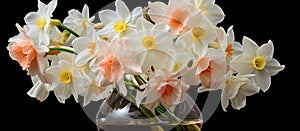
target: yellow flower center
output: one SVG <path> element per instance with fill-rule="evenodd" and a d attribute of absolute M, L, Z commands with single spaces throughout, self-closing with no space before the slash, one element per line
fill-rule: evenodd
<path fill-rule="evenodd" d="M 126 30 L 127 28 L 127 26 L 124 20 L 119 20 L 115 22 L 114 25 L 114 29 L 115 31 L 120 33 Z"/>
<path fill-rule="evenodd" d="M 266 61 L 264 57 L 262 56 L 259 56 L 255 57 L 252 61 L 252 65 L 255 69 L 259 70 L 263 70 L 266 64 Z"/>
<path fill-rule="evenodd" d="M 155 48 L 156 43 L 155 39 L 151 36 L 145 36 L 142 41 L 143 46 L 148 50 L 150 50 L 154 48 Z"/>
<path fill-rule="evenodd" d="M 203 28 L 196 26 L 198 27 L 195 27 L 192 29 L 192 33 L 194 37 L 200 40 L 206 36 L 206 32 Z"/>
<path fill-rule="evenodd" d="M 68 71 L 64 71 L 60 73 L 60 81 L 63 83 L 67 84 L 71 82 L 72 80 L 72 73 Z"/>
<path fill-rule="evenodd" d="M 83 21 L 83 26 L 85 27 L 90 23 L 86 20 Z"/>
<path fill-rule="evenodd" d="M 88 45 L 89 53 L 93 55 L 94 54 L 94 50 L 96 46 L 96 42 L 93 42 Z"/>
<path fill-rule="evenodd" d="M 39 29 L 43 29 L 45 26 L 47 22 L 46 23 L 46 18 L 36 18 L 35 21 L 35 27 Z"/>
<path fill-rule="evenodd" d="M 181 65 L 181 63 L 176 63 L 173 67 L 173 71 L 176 72 L 180 69 Z"/>

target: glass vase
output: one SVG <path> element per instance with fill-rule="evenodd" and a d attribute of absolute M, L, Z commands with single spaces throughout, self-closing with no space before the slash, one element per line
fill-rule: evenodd
<path fill-rule="evenodd" d="M 129 96 L 125 97 L 117 92 L 119 91 L 114 90 L 108 98 L 103 102 L 99 108 L 96 118 L 96 122 L 98 131 L 118 131 L 122 130 L 139 131 L 193 131 L 200 131 L 202 126 L 203 121 L 201 111 L 190 96 L 186 93 L 186 99 L 175 107 L 174 111 L 171 111 L 165 108 L 161 105 L 154 109 L 150 110 L 145 106 L 141 104 L 138 108 Z"/>

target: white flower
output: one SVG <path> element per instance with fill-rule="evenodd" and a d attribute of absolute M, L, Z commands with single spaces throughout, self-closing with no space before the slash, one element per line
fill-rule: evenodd
<path fill-rule="evenodd" d="M 99 11 L 99 15 L 100 21 L 104 24 L 104 28 L 98 31 L 98 35 L 104 36 L 110 38 L 117 36 L 125 36 L 123 35 L 128 34 L 132 31 L 135 24 L 136 19 L 141 16 L 142 12 L 142 8 L 140 7 L 136 7 L 131 13 L 128 8 L 122 0 L 117 0 L 115 1 L 116 11 L 108 10 L 104 10 L 100 12 Z"/>
<path fill-rule="evenodd" d="M 251 86 L 247 87 L 245 85 L 242 90 L 243 91 L 240 91 L 241 87 L 251 81 L 250 79 L 254 76 L 253 74 L 241 75 L 233 75 L 232 71 L 228 71 L 226 75 L 222 76 L 224 77 L 224 79 L 218 88 L 207 88 L 203 86 L 199 87 L 198 92 L 201 93 L 205 91 L 220 90 L 222 90 L 221 99 L 221 104 L 224 111 L 228 111 L 225 109 L 227 108 L 229 104 L 229 100 L 231 100 L 235 98 L 234 105 L 238 105 L 242 104 L 239 102 L 242 101 L 245 99 L 245 97 L 241 98 L 236 98 L 239 92 L 240 93 L 238 97 L 241 97 L 247 95 L 252 92 L 252 90 L 252 89 L 247 89 Z M 256 89 L 253 89 L 253 90 L 257 90 L 258 86 L 252 86 L 251 87 Z M 250 91 L 248 92 L 242 92 L 246 90 L 245 89 Z M 252 84 L 250 82 L 248 85 L 250 85 Z M 242 98 L 243 100 L 241 100 Z M 241 101 L 238 101 L 239 100 Z"/>
<path fill-rule="evenodd" d="M 48 84 L 47 83 L 43 83 L 37 76 L 32 76 L 31 78 L 33 85 L 33 86 L 27 93 L 28 95 L 37 99 L 41 102 L 42 102 L 47 99 L 47 98 L 49 95 L 49 91 L 47 90 L 48 86 L 47 88 Z"/>
<path fill-rule="evenodd" d="M 188 31 L 179 36 L 176 42 L 176 45 L 180 47 L 188 49 L 191 53 L 199 58 L 203 57 L 205 54 L 208 47 L 208 44 L 213 41 L 217 38 L 217 33 L 215 30 L 215 26 L 210 23 L 206 18 L 201 15 L 198 14 L 198 15 L 193 16 L 192 19 L 196 19 L 197 23 L 198 24 L 193 27 L 190 28 L 192 29 Z"/>
<path fill-rule="evenodd" d="M 45 45 L 49 45 L 50 43 L 49 33 L 51 29 L 49 28 L 52 28 L 50 22 L 51 24 L 51 20 L 52 14 L 55 9 L 57 5 L 57 0 L 53 0 L 47 5 L 46 5 L 38 0 L 38 11 L 36 12 L 31 12 L 26 15 L 24 19 L 25 19 L 25 23 L 29 26 L 30 33 L 29 33 L 34 42 L 40 45 L 42 44 Z"/>
<path fill-rule="evenodd" d="M 89 28 L 88 30 L 87 28 L 87 33 L 84 34 L 84 36 L 79 37 L 72 41 L 72 43 L 73 47 L 78 54 L 75 60 L 75 62 L 78 66 L 82 66 L 88 63 L 91 59 L 95 57 L 95 51 L 99 46 L 100 43 L 99 38 L 96 34 L 96 32 L 93 28 Z"/>
<path fill-rule="evenodd" d="M 83 8 L 81 13 L 77 10 L 73 9 L 68 12 L 68 17 L 66 17 L 63 23 L 66 26 L 74 31 L 78 34 L 80 35 L 87 27 L 88 26 L 92 26 L 92 21 L 93 21 L 95 17 L 94 16 L 90 17 L 89 11 L 89 7 L 85 4 Z"/>
<path fill-rule="evenodd" d="M 235 42 L 235 37 L 233 29 L 233 26 L 230 26 L 227 30 L 227 34 L 223 27 L 217 28 L 216 29 L 218 36 L 216 40 L 212 42 L 209 43 L 209 47 L 217 49 L 221 49 L 220 48 L 225 52 L 226 52 L 227 57 L 227 61 L 229 62 L 235 57 L 240 54 L 242 54 L 242 47 L 240 43 L 236 41 Z"/>
<path fill-rule="evenodd" d="M 87 86 L 83 90 L 80 94 L 80 95 L 84 97 L 83 106 L 89 105 L 88 104 L 92 101 L 99 101 L 99 100 L 107 98 L 111 93 L 113 91 L 114 87 L 111 83 L 111 85 L 103 86 L 98 86 L 96 80 L 95 73 L 91 71 L 88 74 L 83 71 L 82 72 L 84 73 L 82 73 L 86 81 L 85 82 Z"/>
<path fill-rule="evenodd" d="M 216 4 L 215 5 L 215 0 L 190 0 L 190 1 L 195 4 L 193 5 L 200 9 L 202 14 L 207 17 L 210 21 L 211 22 L 215 25 L 216 25 L 224 20 L 225 15 L 224 14 L 224 13 L 220 7 Z"/>
<path fill-rule="evenodd" d="M 267 91 L 271 84 L 271 76 L 276 75 L 279 71 L 283 70 L 285 66 L 280 64 L 276 59 L 272 58 L 273 57 L 274 49 L 272 41 L 268 41 L 268 43 L 258 47 L 258 45 L 248 37 L 244 37 L 243 40 L 243 54 L 240 55 L 235 58 L 231 61 L 231 67 L 240 74 L 256 74 L 255 81 L 260 87 L 264 92 Z"/>
<path fill-rule="evenodd" d="M 80 93 L 82 89 L 85 86 L 84 79 L 80 73 L 78 68 L 73 64 L 75 56 L 72 54 L 63 52 L 58 55 L 59 61 L 58 60 L 58 65 L 54 65 L 47 69 L 46 71 L 47 77 L 48 75 L 51 82 L 49 86 L 49 90 L 54 92 L 59 102 L 64 103 L 66 99 L 70 97 L 72 94 L 74 97 L 75 101 L 77 101 L 79 91 Z"/>
<path fill-rule="evenodd" d="M 93 27 L 92 21 L 93 21 L 95 17 L 94 16 L 90 17 L 89 11 L 89 7 L 85 4 L 82 10 L 82 12 L 80 12 L 77 10 L 73 9 L 68 12 L 68 16 L 65 18 L 63 23 L 64 25 L 72 30 L 79 35 L 82 36 L 83 32 L 89 28 Z M 70 41 L 74 39 L 75 37 L 74 35 L 70 35 L 67 41 Z"/>
<path fill-rule="evenodd" d="M 145 72 L 152 66 L 154 65 L 159 67 L 160 66 L 165 66 L 172 67 L 167 65 L 171 63 L 172 58 L 174 58 L 174 54 L 176 50 L 175 45 L 173 41 L 173 37 L 172 33 L 169 33 L 170 27 L 165 24 L 158 24 L 154 25 L 146 20 L 142 18 L 139 18 L 136 23 L 136 28 L 137 32 L 131 35 L 126 39 L 125 40 L 125 44 L 131 49 L 135 51 L 137 55 L 136 58 L 139 63 L 142 67 L 142 71 Z"/>
<path fill-rule="evenodd" d="M 238 92 L 234 98 L 230 99 L 231 105 L 234 109 L 240 110 L 241 108 L 245 107 L 246 103 L 246 97 L 249 96 L 250 96 L 259 92 L 260 88 L 255 83 L 252 79 L 248 79 L 246 84 L 242 85 L 239 89 Z"/>
<path fill-rule="evenodd" d="M 227 57 L 233 58 L 240 54 L 242 54 L 242 47 L 240 43 L 236 41 L 235 40 L 235 34 L 234 36 L 233 26 L 230 26 L 227 31 L 227 45 L 226 43 L 223 47 L 225 50 L 227 54 Z"/>

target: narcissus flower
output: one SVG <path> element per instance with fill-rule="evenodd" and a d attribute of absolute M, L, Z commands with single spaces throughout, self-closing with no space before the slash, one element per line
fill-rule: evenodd
<path fill-rule="evenodd" d="M 14 60 L 18 61 L 23 70 L 27 70 L 29 75 L 35 76 L 36 75 L 44 82 L 48 82 L 45 75 L 45 71 L 48 66 L 48 61 L 44 56 L 49 50 L 47 46 L 35 44 L 28 35 L 28 33 L 27 28 L 23 29 L 19 24 L 15 24 L 18 29 L 20 33 L 19 35 L 10 39 L 9 40 L 10 44 L 7 47 L 10 57 Z"/>
<path fill-rule="evenodd" d="M 202 14 L 210 20 L 210 22 L 214 24 L 215 25 L 216 25 L 224 20 L 225 15 L 224 14 L 224 13 L 220 7 L 216 4 L 215 5 L 215 0 L 190 0 L 194 5 L 196 7 L 200 9 Z"/>
<path fill-rule="evenodd" d="M 159 105 L 160 103 L 171 110 L 174 110 L 175 106 L 179 104 L 181 102 L 185 100 L 186 92 L 189 87 L 189 85 L 185 83 L 180 79 L 178 79 L 179 75 L 180 75 L 179 72 L 175 73 L 172 73 L 172 72 L 165 69 L 160 69 L 150 76 L 150 80 L 149 81 L 146 85 L 142 85 L 141 88 L 145 90 L 137 95 L 137 100 L 138 106 L 141 102 L 151 109 L 153 109 Z M 146 98 L 145 102 L 142 102 L 145 97 L 147 97 Z"/>
<path fill-rule="evenodd" d="M 168 64 L 176 50 L 175 43 L 174 45 L 173 38 L 174 38 L 172 33 L 168 32 L 170 29 L 169 25 L 163 24 L 158 24 L 154 25 L 148 21 L 147 22 L 144 18 L 140 18 L 137 20 L 136 27 L 136 33 L 133 34 L 129 36 L 125 39 L 125 43 L 128 47 L 129 48 L 136 52 L 136 58 L 139 64 L 142 66 L 143 72 L 147 71 L 152 65 L 159 66 Z"/>
<path fill-rule="evenodd" d="M 188 1 L 182 0 L 169 0 L 168 4 L 166 5 L 165 3 L 161 2 L 150 2 L 148 3 L 149 7 L 149 9 L 148 13 L 152 21 L 156 24 L 163 23 L 168 24 L 171 28 L 173 33 L 177 35 L 193 27 L 193 25 L 197 25 L 199 21 L 195 19 L 190 19 L 197 14 L 200 15 L 200 10 L 195 7 L 190 3 Z"/>
<path fill-rule="evenodd" d="M 80 71 L 74 63 L 74 58 L 76 57 L 72 54 L 63 52 L 58 55 L 59 60 L 57 64 L 50 67 L 46 70 L 46 73 L 50 80 L 51 84 L 49 84 L 49 89 L 50 91 L 54 91 L 55 95 L 59 102 L 64 103 L 65 103 L 66 98 L 67 100 L 72 94 L 76 102 L 78 98 L 78 94 L 84 85 L 84 79 L 79 71 Z"/>
<path fill-rule="evenodd" d="M 104 10 L 99 12 L 99 16 L 100 20 L 104 25 L 104 28 L 98 31 L 98 33 L 101 37 L 102 36 L 110 38 L 118 36 L 123 36 L 126 34 L 128 34 L 134 30 L 133 28 L 135 24 L 136 19 L 142 15 L 142 8 L 140 7 L 136 7 L 131 13 L 128 8 L 122 0 L 117 0 L 115 1 L 116 11 L 108 10 Z"/>
<path fill-rule="evenodd" d="M 29 34 L 33 41 L 38 44 L 41 45 L 49 45 L 50 43 L 50 39 L 49 34 L 52 27 L 50 23 L 51 23 L 51 20 L 52 14 L 55 9 L 57 5 L 57 0 L 53 0 L 47 5 L 46 5 L 38 0 L 38 11 L 36 12 L 31 12 L 26 15 L 24 19 L 25 19 L 25 23 L 29 26 Z"/>
<path fill-rule="evenodd" d="M 69 15 L 65 19 L 63 23 L 65 26 L 71 29 L 75 32 L 80 35 L 86 30 L 88 26 L 92 26 L 92 21 L 93 21 L 95 17 L 94 16 L 90 17 L 89 11 L 89 7 L 86 5 L 84 5 L 84 6 L 81 13 L 77 10 L 73 9 L 68 12 Z"/>
<path fill-rule="evenodd" d="M 274 49 L 273 43 L 272 41 L 268 41 L 268 43 L 261 45 L 263 46 L 258 47 L 258 45 L 248 37 L 244 37 L 243 40 L 242 44 L 243 48 L 243 54 L 240 55 L 231 61 L 231 65 L 233 69 L 237 71 L 240 74 L 256 74 L 255 81 L 260 87 L 263 91 L 267 91 L 269 88 L 271 84 L 271 76 L 275 75 L 279 72 L 283 70 L 286 66 L 280 64 L 276 59 L 272 58 L 273 57 Z"/>
<path fill-rule="evenodd" d="M 125 44 L 121 41 L 116 39 L 115 40 L 108 42 L 109 41 L 100 40 L 98 49 L 96 52 L 96 57 L 91 60 L 90 65 L 89 65 L 92 71 L 95 72 L 97 85 L 101 87 L 109 85 L 113 83 L 117 84 L 121 93 L 125 96 L 126 96 L 127 92 L 127 90 L 125 86 L 124 77 L 125 73 L 138 74 L 142 73 L 140 67 L 133 59 L 133 58 L 135 54 L 131 49 L 127 48 Z"/>

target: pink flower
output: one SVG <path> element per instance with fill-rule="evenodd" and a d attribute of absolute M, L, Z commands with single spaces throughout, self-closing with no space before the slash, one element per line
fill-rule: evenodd
<path fill-rule="evenodd" d="M 20 26 L 21 25 L 15 24 L 18 29 L 20 33 L 21 34 L 17 36 L 10 39 L 9 40 L 10 43 L 7 48 L 9 52 L 11 58 L 19 63 L 23 70 L 27 70 L 29 75 L 38 75 L 39 77 L 42 81 L 43 82 L 47 83 L 47 81 L 45 77 L 45 70 L 48 66 L 48 62 L 46 58 L 44 58 L 45 53 L 49 51 L 49 50 L 46 46 L 40 45 L 35 45 L 33 41 L 31 40 L 26 32 L 27 31 Z"/>
<path fill-rule="evenodd" d="M 137 95 L 137 104 L 139 105 L 146 96 L 146 99 L 144 103 L 148 108 L 153 109 L 159 105 L 160 103 L 171 110 L 174 110 L 176 105 L 185 100 L 186 94 L 187 89 L 188 90 L 189 86 L 180 79 L 178 79 L 179 75 L 179 71 L 178 73 L 173 73 L 170 71 L 163 69 L 159 69 L 152 74 L 150 75 L 150 79 L 148 83 L 145 85 L 140 86 L 145 89 L 145 90 Z"/>
<path fill-rule="evenodd" d="M 173 33 L 175 34 L 179 34 L 184 31 L 185 31 L 186 28 L 192 28 L 193 25 L 196 25 L 196 23 L 192 23 L 195 21 L 190 19 L 196 15 L 201 15 L 200 10 L 198 9 L 188 2 L 183 0 L 169 0 L 169 1 L 168 5 L 165 4 L 161 2 L 152 2 L 154 3 L 149 2 L 149 9 L 148 13 L 151 19 L 155 24 L 159 23 L 163 23 L 168 24 L 171 28 Z"/>
<path fill-rule="evenodd" d="M 103 75 L 108 81 L 112 82 L 116 82 L 121 80 L 122 79 L 125 72 L 123 69 L 123 65 L 122 65 L 117 57 L 111 54 L 107 54 L 99 63 L 99 67 L 100 67 L 102 71 L 101 71 Z"/>
<path fill-rule="evenodd" d="M 112 41 L 106 41 L 102 40 L 96 44 L 100 44 L 99 49 L 94 53 L 96 53 L 96 57 L 90 62 L 90 67 L 93 72 L 95 72 L 96 76 L 96 83 L 100 86 L 106 86 L 110 84 L 115 83 L 119 86 L 120 92 L 124 95 L 126 95 L 127 91 L 127 90 L 125 86 L 124 77 L 125 73 L 135 74 L 139 74 L 142 73 L 140 66 L 134 61 L 132 60 L 134 57 L 135 53 L 128 48 L 127 47 L 122 41 L 116 39 Z"/>
<path fill-rule="evenodd" d="M 199 78 L 202 85 L 203 86 L 209 88 L 217 88 L 223 80 L 223 76 L 226 74 L 227 70 L 226 55 L 222 50 L 218 50 L 210 48 L 209 47 L 207 54 L 197 62 L 196 69 L 196 74 Z"/>

